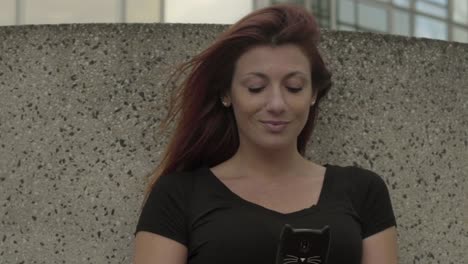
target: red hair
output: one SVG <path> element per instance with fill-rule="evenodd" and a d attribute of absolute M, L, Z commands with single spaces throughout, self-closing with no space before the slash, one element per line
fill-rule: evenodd
<path fill-rule="evenodd" d="M 331 86 L 331 74 L 326 68 L 317 48 L 320 33 L 315 18 L 307 11 L 299 6 L 282 4 L 268 7 L 252 12 L 231 26 L 223 33 L 217 39 L 210 47 L 180 66 L 172 77 L 178 79 L 183 73 L 189 73 L 178 89 L 174 90 L 172 95 L 168 113 L 161 129 L 166 129 L 170 122 L 178 117 L 175 129 L 160 164 L 152 174 L 151 180 L 147 192 L 148 193 L 159 176 L 177 171 L 191 170 L 201 166 L 214 166 L 232 157 L 239 147 L 239 141 L 237 128 L 232 108 L 223 107 L 220 97 L 226 94 L 230 87 L 235 64 L 239 56 L 254 46 L 263 45 L 271 45 L 294 44 L 299 46 L 308 58 L 311 66 L 311 72 L 313 92 L 316 97 L 316 103 L 310 109 L 308 121 L 298 137 L 297 144 L 298 151 L 304 156 L 307 143 L 311 135 L 317 115 L 318 106 L 321 98 L 325 95 Z"/>

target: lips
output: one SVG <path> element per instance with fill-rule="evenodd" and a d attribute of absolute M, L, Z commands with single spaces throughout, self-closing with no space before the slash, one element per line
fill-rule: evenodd
<path fill-rule="evenodd" d="M 274 125 L 282 125 L 290 123 L 287 121 L 272 121 L 268 120 L 270 121 L 260 121 L 263 123 Z"/>
<path fill-rule="evenodd" d="M 283 131 L 288 126 L 286 125 L 290 122 L 284 121 L 277 121 L 269 120 L 267 121 L 261 121 L 267 130 L 273 133 L 279 133 Z"/>

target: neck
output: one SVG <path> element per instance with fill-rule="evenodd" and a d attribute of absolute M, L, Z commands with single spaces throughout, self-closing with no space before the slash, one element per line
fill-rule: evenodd
<path fill-rule="evenodd" d="M 243 174 L 241 175 L 255 175 L 255 177 L 266 179 L 271 179 L 298 175 L 303 172 L 305 167 L 310 166 L 310 162 L 305 159 L 298 151 L 295 144 L 289 148 L 275 149 L 265 149 L 250 147 L 241 144 L 238 150 L 232 158 L 233 163 L 239 170 L 237 171 Z"/>

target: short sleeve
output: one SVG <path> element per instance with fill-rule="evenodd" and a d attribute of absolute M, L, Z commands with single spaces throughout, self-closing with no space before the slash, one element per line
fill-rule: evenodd
<path fill-rule="evenodd" d="M 182 179 L 180 179 L 186 175 L 172 174 L 160 176 L 154 185 L 142 209 L 136 229 L 135 234 L 139 231 L 145 231 L 157 234 L 174 240 L 187 246 L 188 238 L 186 225 L 187 217 L 187 200 L 186 198 L 187 194 Z"/>
<path fill-rule="evenodd" d="M 396 220 L 394 214 L 390 196 L 388 189 L 383 179 L 377 174 L 369 170 L 362 169 L 358 169 L 356 177 L 358 178 L 359 199 L 358 212 L 362 222 L 362 236 L 365 238 L 384 230 L 392 226 L 396 226 Z"/>

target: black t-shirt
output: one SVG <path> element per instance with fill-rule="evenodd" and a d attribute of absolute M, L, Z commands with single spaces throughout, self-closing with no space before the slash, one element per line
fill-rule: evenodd
<path fill-rule="evenodd" d="M 286 223 L 295 228 L 312 228 L 319 229 L 326 225 L 330 226 L 331 238 L 328 264 L 345 264 L 361 263 L 362 251 L 362 239 L 396 225 L 388 190 L 382 178 L 373 172 L 353 166 L 344 167 L 327 164 L 323 185 L 317 204 L 295 212 L 283 214 L 243 199 L 234 193 L 217 178 L 207 166 L 188 172 L 179 172 L 161 176 L 155 184 L 142 210 L 135 234 L 139 231 L 146 231 L 158 234 L 182 243 L 188 248 L 188 264 L 240 264 L 259 263 L 270 264 L 275 263 L 277 243 L 282 228 Z"/>

